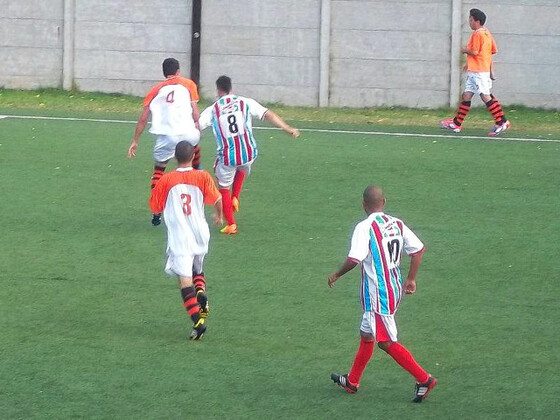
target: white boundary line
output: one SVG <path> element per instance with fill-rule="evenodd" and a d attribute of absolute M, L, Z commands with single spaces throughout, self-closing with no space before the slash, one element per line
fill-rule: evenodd
<path fill-rule="evenodd" d="M 470 136 L 454 134 L 429 134 L 392 132 L 370 131 L 339 130 L 323 129 L 301 128 L 300 131 L 341 134 L 353 134 L 377 136 L 412 137 L 424 137 L 428 138 L 457 139 L 493 140 L 526 142 L 539 142 L 560 143 L 560 139 L 519 138 Z M 23 119 L 52 120 L 71 121 L 94 122 L 128 124 L 136 124 L 136 121 L 126 120 L 97 119 L 89 118 L 59 117 L 37 116 L 13 115 L 0 115 L 0 119 L 10 118 Z M 273 127 L 254 127 L 255 129 L 268 130 L 281 130 Z"/>

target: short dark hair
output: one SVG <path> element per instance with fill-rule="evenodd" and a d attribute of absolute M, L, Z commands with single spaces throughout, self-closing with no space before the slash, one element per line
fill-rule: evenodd
<path fill-rule="evenodd" d="M 162 67 L 164 76 L 166 77 L 170 76 L 175 75 L 180 68 L 179 61 L 174 58 L 166 58 L 163 62 Z"/>
<path fill-rule="evenodd" d="M 484 25 L 486 21 L 486 16 L 481 10 L 474 8 L 470 10 L 470 16 L 473 17 L 474 20 L 479 22 L 482 25 Z"/>
<path fill-rule="evenodd" d="M 179 163 L 187 163 L 193 160 L 194 152 L 194 146 L 184 139 L 183 141 L 178 142 L 175 148 L 175 157 Z"/>
<path fill-rule="evenodd" d="M 227 76 L 223 75 L 216 80 L 216 88 L 220 90 L 227 93 L 230 93 L 232 89 L 232 85 L 231 78 Z"/>

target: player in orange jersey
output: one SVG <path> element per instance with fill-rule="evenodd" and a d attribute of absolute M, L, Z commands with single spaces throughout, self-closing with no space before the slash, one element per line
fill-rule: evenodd
<path fill-rule="evenodd" d="M 214 217 L 217 225 L 223 224 L 221 196 L 211 175 L 207 171 L 193 169 L 194 147 L 187 141 L 180 141 L 176 146 L 174 153 L 178 163 L 177 170 L 164 175 L 154 187 L 149 202 L 151 210 L 156 214 L 163 212 L 164 220 L 168 232 L 166 274 L 177 275 L 185 308 L 193 321 L 193 328 L 191 339 L 198 340 L 206 332 L 206 318 L 208 311 L 203 265 L 204 258 L 207 253 L 210 235 L 204 212 L 204 204 L 214 205 L 215 211 Z"/>
<path fill-rule="evenodd" d="M 488 136 L 496 136 L 510 128 L 511 124 L 506 118 L 505 114 L 498 100 L 491 94 L 492 82 L 494 78 L 492 64 L 492 55 L 497 53 L 497 46 L 491 33 L 484 25 L 486 21 L 486 15 L 478 9 L 470 9 L 469 24 L 473 32 L 467 44 L 461 50 L 467 57 L 467 62 L 464 68 L 466 72 L 466 82 L 462 100 L 454 118 L 448 119 L 441 122 L 441 127 L 456 132 L 461 132 L 463 122 L 470 110 L 472 97 L 478 93 L 496 122 Z"/>
<path fill-rule="evenodd" d="M 150 186 L 153 188 L 165 171 L 167 162 L 173 157 L 176 144 L 180 141 L 185 140 L 195 146 L 195 155 L 193 163 L 194 168 L 199 168 L 200 153 L 198 144 L 200 140 L 200 132 L 198 128 L 199 111 L 197 105 L 199 97 L 196 85 L 192 80 L 181 77 L 179 63 L 175 58 L 168 58 L 163 61 L 162 67 L 165 80 L 152 88 L 145 97 L 142 113 L 137 123 L 134 135 L 128 151 L 128 157 L 132 158 L 136 155 L 139 139 L 151 114 L 152 120 L 150 132 L 156 135 L 156 140 L 153 153 L 155 164 Z M 161 215 L 153 214 L 152 223 L 155 227 L 161 223 Z"/>

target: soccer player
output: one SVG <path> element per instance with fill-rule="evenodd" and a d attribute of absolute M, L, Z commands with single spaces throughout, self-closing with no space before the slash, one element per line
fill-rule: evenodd
<path fill-rule="evenodd" d="M 139 140 L 150 116 L 152 116 L 151 133 L 156 135 L 156 140 L 153 152 L 154 162 L 154 169 L 151 181 L 152 190 L 164 173 L 167 163 L 173 156 L 176 144 L 180 141 L 185 140 L 195 146 L 195 155 L 193 163 L 193 168 L 199 168 L 200 150 L 198 145 L 200 138 L 200 132 L 197 126 L 199 115 L 197 104 L 199 97 L 196 85 L 192 80 L 181 77 L 179 62 L 173 58 L 168 58 L 163 61 L 162 68 L 166 80 L 153 87 L 145 97 L 142 112 L 137 123 L 133 139 L 128 150 L 128 157 L 133 158 L 136 154 Z M 152 218 L 152 223 L 155 227 L 161 223 L 161 214 L 154 214 Z"/>
<path fill-rule="evenodd" d="M 251 167 L 257 156 L 258 152 L 252 128 L 252 117 L 264 119 L 284 130 L 294 138 L 299 137 L 299 131 L 286 123 L 274 112 L 264 107 L 254 100 L 232 94 L 232 83 L 230 78 L 226 76 L 220 76 L 216 82 L 217 92 L 219 99 L 201 113 L 199 121 L 200 129 L 212 126 L 217 144 L 217 158 L 215 166 L 215 173 L 222 197 L 224 214 L 227 224 L 220 232 L 227 234 L 236 234 L 238 230 L 234 212 L 239 211 L 239 199 L 245 177 L 249 175 Z"/>
<path fill-rule="evenodd" d="M 152 191 L 149 203 L 152 211 L 157 214 L 163 212 L 168 235 L 166 273 L 178 277 L 181 293 L 185 308 L 193 321 L 193 330 L 190 338 L 198 341 L 206 331 L 206 318 L 208 314 L 208 302 L 203 271 L 203 262 L 208 249 L 210 235 L 204 212 L 204 204 L 213 205 L 215 210 L 214 217 L 217 225 L 222 225 L 222 203 L 220 194 L 211 175 L 207 171 L 193 169 L 194 147 L 186 140 L 178 142 L 174 152 L 178 165 L 175 171 L 163 175 Z"/>
<path fill-rule="evenodd" d="M 471 9 L 469 19 L 470 26 L 473 32 L 466 46 L 462 47 L 461 52 L 466 54 L 467 62 L 464 68 L 466 72 L 466 83 L 461 102 L 454 118 L 441 121 L 441 127 L 457 133 L 461 131 L 463 122 L 470 110 L 472 97 L 476 94 L 480 94 L 481 99 L 486 105 L 488 110 L 494 118 L 495 123 L 488 136 L 497 136 L 511 127 L 511 123 L 507 119 L 500 103 L 491 93 L 492 81 L 494 77 L 492 65 L 492 55 L 497 53 L 497 46 L 491 33 L 484 25 L 486 21 L 486 15 L 478 9 Z"/>
<path fill-rule="evenodd" d="M 363 193 L 363 207 L 367 215 L 366 219 L 356 225 L 352 237 L 350 250 L 346 260 L 339 270 L 328 275 L 328 285 L 331 289 L 338 279 L 360 263 L 362 267 L 361 300 L 364 311 L 360 329 L 361 341 L 353 364 L 349 374 L 332 374 L 330 379 L 350 393 L 357 393 L 361 377 L 373 353 L 375 342 L 417 380 L 413 402 L 422 402 L 436 385 L 437 380 L 426 372 L 415 360 L 411 353 L 397 341 L 397 329 L 395 321 L 395 315 L 402 297 L 403 293 L 412 294 L 416 292 L 416 277 L 424 250 L 424 244 L 402 221 L 383 212 L 386 201 L 381 188 L 377 186 L 368 186 Z M 403 250 L 412 257 L 407 277 L 403 285 L 400 269 L 401 254 Z"/>

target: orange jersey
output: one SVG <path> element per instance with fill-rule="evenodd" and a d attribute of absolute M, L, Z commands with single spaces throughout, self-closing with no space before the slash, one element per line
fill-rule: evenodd
<path fill-rule="evenodd" d="M 206 255 L 210 235 L 204 212 L 204 204 L 214 205 L 221 197 L 212 177 L 208 172 L 191 168 L 178 168 L 177 170 L 164 175 L 158 182 L 152 192 L 149 203 L 152 213 L 162 213 L 168 232 L 168 242 L 167 251 L 169 256 L 194 255 Z"/>
<path fill-rule="evenodd" d="M 497 46 L 493 37 L 489 30 L 483 27 L 472 33 L 467 44 L 467 49 L 477 53 L 476 55 L 467 54 L 467 71 L 472 72 L 490 72 L 492 61 L 492 55 L 497 52 Z"/>
<path fill-rule="evenodd" d="M 178 76 L 174 76 L 162 82 L 155 86 L 149 91 L 144 100 L 144 107 L 149 107 L 152 115 L 152 124 L 149 132 L 158 135 L 164 135 L 173 136 L 189 134 L 196 129 L 193 117 L 193 104 L 199 100 L 199 94 L 195 83 L 191 80 Z"/>

